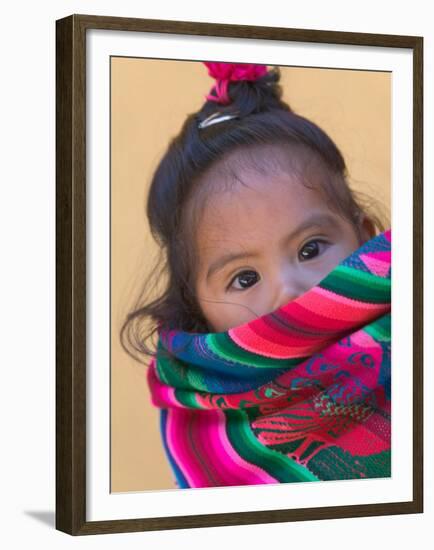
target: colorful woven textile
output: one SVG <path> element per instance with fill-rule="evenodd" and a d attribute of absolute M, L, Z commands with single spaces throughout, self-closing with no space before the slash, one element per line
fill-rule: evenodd
<path fill-rule="evenodd" d="M 391 233 L 390 229 L 368 241 L 331 271 L 318 285 L 276 311 L 225 332 L 205 334 L 167 331 L 160 334 L 156 360 L 152 360 L 148 370 L 148 381 L 154 405 L 160 408 L 161 432 L 166 453 L 179 488 L 248 485 L 272 483 L 390 477 L 391 456 L 390 452 L 391 280 Z"/>

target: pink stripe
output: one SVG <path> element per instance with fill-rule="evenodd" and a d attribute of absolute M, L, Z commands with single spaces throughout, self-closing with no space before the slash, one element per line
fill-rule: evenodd
<path fill-rule="evenodd" d="M 193 429 L 195 450 L 186 443 L 187 424 L 193 419 L 189 416 L 191 412 L 169 409 L 167 414 L 166 429 L 166 441 L 173 458 L 184 475 L 190 487 L 206 487 L 220 485 L 231 485 L 277 483 L 276 479 L 259 467 L 246 461 L 234 450 L 227 437 L 226 428 L 226 417 L 223 411 L 219 410 L 213 411 L 212 416 L 201 414 L 195 416 Z M 206 461 L 208 468 L 213 467 L 209 478 L 198 460 L 198 455 Z M 212 456 L 213 460 L 208 459 Z"/>
<path fill-rule="evenodd" d="M 321 348 L 325 340 L 321 339 L 310 345 L 303 345 L 295 346 L 294 344 L 291 346 L 286 345 L 282 346 L 268 339 L 264 339 L 250 330 L 246 328 L 243 331 L 239 330 L 236 334 L 231 333 L 231 338 L 237 345 L 250 352 L 266 357 L 282 359 L 285 359 L 301 357 L 309 354 Z"/>
<path fill-rule="evenodd" d="M 202 474 L 201 465 L 196 463 L 196 458 L 191 449 L 186 443 L 187 439 L 186 437 L 188 420 L 192 411 L 184 411 L 181 409 L 168 409 L 167 413 L 166 432 L 166 436 L 167 444 L 174 459 L 178 466 L 181 470 L 191 487 L 202 487 L 206 486 L 206 481 L 199 476 Z"/>
<path fill-rule="evenodd" d="M 179 466 L 189 485 L 193 487 L 197 486 L 198 481 L 195 477 L 195 473 L 191 465 L 192 462 L 188 456 L 188 454 L 182 444 L 182 438 L 179 436 L 185 432 L 182 420 L 179 417 L 182 411 L 178 410 L 168 409 L 166 423 L 166 441 L 173 458 L 177 464 Z"/>
<path fill-rule="evenodd" d="M 228 466 L 226 467 L 234 468 L 228 465 L 232 462 L 237 468 L 242 469 L 237 473 L 243 482 L 247 481 L 252 484 L 278 483 L 278 480 L 270 475 L 261 468 L 244 460 L 233 448 L 227 436 L 226 429 L 226 418 L 223 411 L 219 411 L 223 418 L 217 425 L 217 431 L 216 431 L 222 446 L 222 450 L 220 460 L 226 459 Z"/>
<path fill-rule="evenodd" d="M 291 314 L 296 321 L 294 326 L 324 333 L 326 338 L 331 332 L 337 332 L 354 327 L 354 317 L 350 320 L 343 319 L 338 316 L 334 316 L 334 312 L 338 310 L 339 306 L 335 301 L 321 297 L 320 299 L 323 310 L 315 307 L 312 310 L 307 303 L 293 303 L 292 308 L 287 311 L 283 308 L 281 312 L 281 318 L 291 320 Z M 360 313 L 360 310 L 358 310 L 363 322 L 363 320 L 369 315 L 365 312 Z M 353 312 L 357 311 L 354 307 Z M 328 315 L 324 315 L 325 311 Z"/>
<path fill-rule="evenodd" d="M 226 486 L 239 484 L 239 480 L 236 474 L 233 470 L 232 464 L 228 456 L 224 454 L 219 435 L 219 425 L 221 421 L 219 417 L 220 410 L 208 411 L 205 418 L 204 414 L 197 416 L 197 429 L 195 433 L 195 444 L 200 452 L 203 459 L 210 470 L 209 476 L 213 478 L 208 480 L 207 486 L 226 485 Z"/>
<path fill-rule="evenodd" d="M 380 344 L 369 334 L 363 330 L 358 330 L 351 335 L 351 343 L 360 347 L 361 348 L 377 348 L 375 349 L 381 348 Z"/>
<path fill-rule="evenodd" d="M 316 313 L 328 318 L 356 322 L 370 319 L 378 315 L 379 312 L 385 311 L 390 308 L 390 304 L 372 304 L 358 301 L 342 296 L 338 295 L 331 291 L 318 287 L 314 287 L 311 291 L 302 296 L 298 303 L 308 310 Z"/>
<path fill-rule="evenodd" d="M 292 348 L 308 347 L 312 344 L 329 340 L 333 335 L 333 331 L 327 335 L 321 334 L 300 334 L 295 327 L 292 329 L 288 327 L 287 330 L 287 337 L 283 338 L 281 334 L 275 330 L 270 326 L 263 325 L 260 331 L 258 331 L 258 327 L 246 327 L 246 331 L 238 331 L 242 334 L 244 333 L 250 338 L 260 338 L 264 342 L 269 342 L 270 345 L 276 345 L 281 347 Z M 336 336 L 339 334 L 340 330 L 336 332 Z M 307 330 L 312 330 L 311 328 Z"/>
<path fill-rule="evenodd" d="M 228 334 L 235 343 L 247 351 L 266 357 L 275 358 L 290 358 L 299 357 L 317 351 L 331 337 L 329 330 L 336 331 L 338 337 L 339 333 L 353 327 L 358 324 L 363 324 L 390 310 L 390 304 L 368 304 L 337 295 L 330 291 L 316 287 L 298 300 L 288 304 L 288 311 L 297 312 L 296 317 L 301 321 L 300 326 L 314 330 L 328 329 L 328 334 L 320 336 L 301 336 L 295 329 L 291 335 L 289 327 L 284 336 L 279 329 L 259 319 L 229 330 Z M 285 306 L 282 310 L 283 318 L 285 313 Z"/>
<path fill-rule="evenodd" d="M 185 408 L 188 408 L 178 401 L 175 396 L 175 388 L 167 385 L 160 381 L 156 374 L 155 366 L 152 362 L 148 369 L 147 378 L 148 384 L 151 391 L 151 399 L 153 405 L 160 408 L 174 405 Z"/>
<path fill-rule="evenodd" d="M 275 327 L 284 338 L 289 330 L 288 326 L 295 326 L 299 331 L 306 330 L 308 331 L 313 329 L 317 330 L 326 329 L 327 333 L 340 331 L 344 323 L 342 321 L 328 318 L 326 320 L 323 315 L 318 315 L 311 311 L 306 309 L 303 305 L 294 302 L 291 309 L 289 308 L 282 308 L 277 315 L 269 320 L 267 318 L 267 323 L 274 328 Z"/>

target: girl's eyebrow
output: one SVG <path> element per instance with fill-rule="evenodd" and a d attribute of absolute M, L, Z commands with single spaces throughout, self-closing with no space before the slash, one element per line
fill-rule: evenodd
<path fill-rule="evenodd" d="M 224 266 L 233 261 L 243 259 L 254 256 L 255 255 L 249 252 L 236 252 L 232 253 L 227 253 L 221 256 L 216 260 L 212 263 L 208 269 L 206 277 L 207 281 L 216 271 L 218 271 L 224 267 Z"/>
<path fill-rule="evenodd" d="M 335 216 L 326 212 L 322 212 L 318 213 L 313 213 L 305 220 L 292 232 L 289 235 L 285 236 L 282 242 L 286 243 L 292 240 L 297 236 L 304 231 L 313 227 L 330 226 L 334 228 L 338 228 L 339 224 Z"/>
<path fill-rule="evenodd" d="M 319 227 L 327 225 L 337 228 L 339 225 L 336 219 L 332 214 L 324 213 L 314 213 L 305 220 L 292 232 L 284 237 L 282 241 L 284 243 L 288 243 L 301 233 L 306 230 L 313 227 Z M 230 252 L 221 256 L 211 263 L 206 275 L 206 281 L 216 272 L 220 270 L 229 263 L 233 261 L 255 256 L 255 254 L 247 251 L 241 252 Z"/>

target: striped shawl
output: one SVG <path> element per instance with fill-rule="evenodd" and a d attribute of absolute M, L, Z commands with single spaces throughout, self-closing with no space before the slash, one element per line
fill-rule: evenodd
<path fill-rule="evenodd" d="M 368 241 L 334 268 L 319 284 L 291 302 L 271 313 L 225 332 L 204 334 L 169 331 L 160 333 L 156 357 L 151 362 L 147 374 L 153 405 L 160 409 L 160 428 L 165 451 L 179 488 L 229 486 L 310 481 L 389 477 L 391 462 L 390 442 L 391 412 L 390 379 L 391 353 L 391 233 L 390 229 Z"/>

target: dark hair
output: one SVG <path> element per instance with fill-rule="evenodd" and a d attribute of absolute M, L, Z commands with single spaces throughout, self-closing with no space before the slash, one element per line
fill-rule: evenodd
<path fill-rule="evenodd" d="M 190 199 L 207 193 L 210 189 L 198 183 L 204 175 L 234 152 L 248 151 L 255 147 L 273 145 L 306 152 L 331 176 L 325 179 L 323 190 L 331 207 L 335 208 L 359 230 L 359 221 L 365 210 L 347 184 L 347 170 L 342 154 L 327 134 L 313 122 L 295 113 L 282 99 L 279 68 L 273 68 L 256 81 L 231 82 L 228 88 L 231 103 L 225 107 L 212 101 L 206 101 L 199 112 L 190 114 L 185 121 L 179 134 L 172 139 L 153 176 L 147 200 L 147 215 L 152 235 L 160 247 L 160 256 L 132 312 L 127 315 L 120 332 L 121 343 L 126 351 L 136 358 L 127 346 L 138 352 L 149 356 L 155 353 L 149 344 L 159 328 L 174 328 L 191 332 L 208 332 L 209 328 L 196 299 L 192 282 L 195 250 L 192 244 L 193 225 L 186 215 L 187 206 L 195 202 Z M 198 124 L 217 111 L 222 113 L 239 114 L 236 118 L 202 128 Z M 161 277 L 165 277 L 164 290 L 152 299 L 143 300 L 144 293 L 149 294 Z M 384 228 L 378 217 L 371 213 L 370 217 L 376 227 L 383 232 Z"/>

